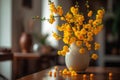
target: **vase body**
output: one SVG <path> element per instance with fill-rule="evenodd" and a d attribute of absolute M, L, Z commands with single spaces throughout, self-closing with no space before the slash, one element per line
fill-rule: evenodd
<path fill-rule="evenodd" d="M 85 71 L 89 65 L 90 59 L 90 58 L 87 48 L 84 54 L 80 54 L 79 51 L 80 48 L 78 47 L 74 44 L 73 43 L 70 47 L 70 51 L 66 54 L 65 58 L 65 62 L 68 69 L 72 68 L 74 71 L 78 72 Z"/>
<path fill-rule="evenodd" d="M 23 32 L 20 38 L 20 46 L 22 53 L 30 53 L 32 50 L 32 36 L 29 34 L 24 32 L 24 34 Z"/>

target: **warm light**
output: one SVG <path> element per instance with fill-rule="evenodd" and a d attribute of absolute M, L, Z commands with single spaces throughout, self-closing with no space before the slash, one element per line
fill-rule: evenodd
<path fill-rule="evenodd" d="M 55 78 L 57 74 L 55 70 L 54 75 Z"/>
<path fill-rule="evenodd" d="M 94 76 L 94 74 L 90 74 L 90 78 L 93 78 Z"/>
<path fill-rule="evenodd" d="M 109 76 L 110 77 L 112 77 L 112 73 L 110 71 Z"/>
<path fill-rule="evenodd" d="M 51 78 L 52 75 L 52 71 L 49 71 L 48 74 Z"/>
<path fill-rule="evenodd" d="M 83 78 L 86 78 L 88 76 L 85 74 L 83 74 Z"/>
<path fill-rule="evenodd" d="M 53 68 L 57 71 L 58 70 L 58 66 L 56 66 Z"/>

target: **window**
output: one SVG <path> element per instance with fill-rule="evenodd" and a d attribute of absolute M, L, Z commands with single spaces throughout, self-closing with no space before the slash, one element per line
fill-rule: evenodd
<path fill-rule="evenodd" d="M 0 0 L 0 47 L 6 47 L 11 48 L 11 22 L 12 22 L 11 17 L 11 13 L 12 9 L 11 11 L 12 6 L 11 8 L 11 2 L 13 1 L 9 0 Z"/>
<path fill-rule="evenodd" d="M 11 26 L 12 20 L 11 19 L 11 15 L 12 9 L 11 11 L 12 7 L 12 0 L 0 0 L 0 47 L 12 48 L 11 47 L 11 32 L 12 34 L 11 30 Z M 0 62 L 0 73 L 6 77 L 7 79 L 12 80 L 11 77 L 12 79 L 11 74 L 12 68 L 11 64 L 13 64 L 8 61 L 4 62 Z"/>
<path fill-rule="evenodd" d="M 49 34 L 49 38 L 48 36 L 47 41 L 49 42 L 48 45 L 50 42 L 50 46 L 51 44 L 54 48 L 55 47 L 59 44 L 58 43 L 52 36 L 52 32 L 56 31 L 55 27 L 56 27 L 57 22 L 56 22 L 53 24 L 48 23 L 47 21 L 43 21 L 41 25 L 41 27 L 42 31 L 41 31 L 43 35 L 48 34 Z M 48 0 L 42 0 L 42 15 L 40 16 L 44 17 L 49 18 L 50 13 L 49 9 Z M 57 2 L 56 1 L 56 3 L 57 3 Z"/>

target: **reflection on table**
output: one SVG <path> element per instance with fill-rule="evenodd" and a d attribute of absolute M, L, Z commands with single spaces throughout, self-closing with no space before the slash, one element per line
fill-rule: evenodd
<path fill-rule="evenodd" d="M 79 72 L 77 76 L 64 75 L 60 73 L 59 74 L 59 70 L 66 68 L 67 67 L 62 66 L 58 66 L 58 68 L 56 76 L 55 77 L 53 73 L 51 77 L 48 73 L 49 71 L 53 71 L 54 73 L 54 67 L 41 71 L 27 76 L 23 77 L 17 80 L 119 80 L 119 79 L 120 71 L 119 73 L 120 69 L 120 68 L 116 68 L 104 67 L 92 67 L 86 68 L 88 69 L 84 72 L 80 73 Z M 95 75 L 91 78 L 90 75 L 91 73 Z M 87 77 L 83 77 L 84 73 L 86 76 Z M 109 75 L 109 73 L 112 73 L 112 75 Z"/>

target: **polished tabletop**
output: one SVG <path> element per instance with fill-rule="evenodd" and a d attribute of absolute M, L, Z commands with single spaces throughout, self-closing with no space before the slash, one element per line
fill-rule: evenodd
<path fill-rule="evenodd" d="M 50 70 L 51 71 L 53 72 L 56 71 L 54 67 L 41 71 L 30 75 L 28 75 L 17 80 L 120 80 L 120 68 L 112 67 L 88 67 L 85 72 L 79 72 L 77 76 L 64 75 L 59 72 L 59 71 L 65 69 L 63 68 L 67 68 L 64 66 L 58 66 L 58 69 L 55 76 L 52 72 L 52 75 L 48 74 Z M 93 74 L 94 75 L 91 79 L 90 74 Z M 86 76 L 86 77 L 84 76 L 85 74 Z"/>

